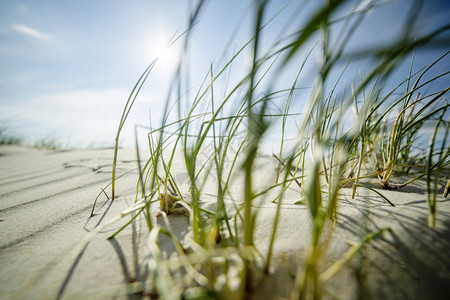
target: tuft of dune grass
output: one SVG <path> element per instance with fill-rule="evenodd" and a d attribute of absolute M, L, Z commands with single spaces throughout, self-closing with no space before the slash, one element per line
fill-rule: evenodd
<path fill-rule="evenodd" d="M 165 300 L 183 297 L 206 297 L 245 298 L 251 294 L 258 278 L 271 275 L 275 244 L 285 192 L 295 185 L 299 199 L 295 204 L 307 206 L 311 220 L 311 238 L 304 262 L 294 272 L 290 297 L 294 299 L 319 299 L 325 284 L 366 244 L 389 229 L 385 228 L 366 235 L 327 270 L 322 274 L 319 265 L 328 246 L 323 233 L 329 224 L 338 224 L 337 212 L 341 190 L 346 187 L 352 188 L 352 199 L 363 189 L 378 194 L 388 205 L 395 206 L 395 201 L 384 196 L 378 189 L 400 189 L 422 178 L 426 179 L 430 226 L 435 226 L 440 177 L 450 164 L 448 85 L 435 91 L 431 87 L 449 76 L 449 71 L 436 71 L 436 66 L 448 59 L 449 52 L 415 72 L 414 52 L 419 49 L 441 44 L 440 34 L 449 32 L 449 24 L 438 27 L 425 34 L 413 37 L 410 31 L 420 10 L 419 2 L 412 4 L 404 28 L 397 40 L 386 46 L 347 52 L 346 46 L 368 13 L 377 8 L 377 2 L 369 2 L 362 10 L 351 6 L 351 1 L 337 0 L 321 3 L 317 11 L 308 16 L 303 25 L 266 47 L 261 42 L 265 30 L 278 15 L 266 16 L 269 1 L 253 1 L 252 37 L 232 51 L 225 63 L 213 63 L 194 92 L 187 93 L 184 89 L 189 80 L 185 72 L 189 65 L 183 59 L 190 50 L 190 37 L 207 1 L 199 1 L 190 14 L 187 29 L 173 40 L 183 44 L 178 67 L 173 77 L 160 124 L 151 123 L 146 135 L 150 159 L 140 162 L 138 137 L 136 141 L 139 173 L 135 205 L 122 216 L 136 212 L 128 225 L 140 214 L 144 215 L 149 231 L 149 288 Z M 266 253 L 260 253 L 253 241 L 259 209 L 254 205 L 256 199 L 267 196 L 274 190 L 278 191 L 271 201 L 276 208 Z M 269 142 L 270 133 L 276 136 L 279 147 L 273 162 L 279 166 L 272 184 L 261 190 L 255 182 L 255 162 Z M 121 131 L 142 87 L 158 62 L 156 58 L 147 67 L 132 90 L 124 108 L 117 132 L 113 162 L 111 200 L 115 197 L 116 191 L 118 147 Z M 191 242 L 188 250 L 183 247 L 170 228 L 170 214 L 183 207 L 189 212 Z M 304 67 L 311 59 L 313 51 L 320 57 L 309 92 L 299 97 L 299 85 L 304 79 Z M 252 54 L 251 67 L 228 85 L 233 65 L 245 51 Z M 215 178 L 216 203 L 214 212 L 202 207 L 201 200 L 207 181 Z M 175 180 L 173 165 L 176 156 L 181 153 L 189 187 L 186 192 Z M 233 215 L 224 198 L 233 196 L 230 188 L 236 179 L 242 180 L 243 193 Z M 370 59 L 374 64 L 363 74 L 355 74 L 352 84 L 344 82 L 345 74 L 362 59 Z M 160 235 L 168 235 L 177 250 L 177 256 L 169 259 L 163 257 L 157 240 Z M 407 57 L 412 57 L 410 71 L 398 82 L 392 83 L 393 76 Z M 155 224 L 150 217 L 155 202 L 160 202 L 161 214 L 165 225 Z M 431 122 L 434 126 L 426 153 L 417 149 L 422 147 L 421 135 L 428 129 Z M 277 88 L 271 82 L 273 74 L 292 78 L 285 87 Z M 334 26 L 343 23 L 343 31 L 337 34 Z M 220 82 L 226 82 L 226 88 L 218 92 Z M 296 59 L 302 54 L 304 58 L 299 65 Z M 400 178 L 402 184 L 394 184 L 392 180 Z M 298 112 L 299 103 L 304 105 L 303 110 Z M 377 181 L 377 188 L 367 181 Z M 186 275 L 180 280 L 179 272 Z M 347 10 L 343 17 L 342 8 Z"/>

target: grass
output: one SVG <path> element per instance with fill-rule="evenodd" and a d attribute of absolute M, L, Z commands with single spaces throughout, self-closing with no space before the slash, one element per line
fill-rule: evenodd
<path fill-rule="evenodd" d="M 61 149 L 62 147 L 62 145 L 60 141 L 57 140 L 59 139 L 49 136 L 47 136 L 47 137 L 39 139 L 34 143 L 33 147 L 38 149 L 57 150 Z"/>
<path fill-rule="evenodd" d="M 16 135 L 11 133 L 11 130 L 6 126 L 1 126 L 0 129 L 0 145 L 20 145 L 23 143 L 23 139 Z"/>
<path fill-rule="evenodd" d="M 14 134 L 12 130 L 7 126 L 0 126 L 0 145 L 20 145 L 18 146 L 30 145 L 33 147 L 38 149 L 57 150 L 62 148 L 62 144 L 58 140 L 57 138 L 52 137 L 49 135 L 46 137 L 37 140 L 31 144 L 23 139 L 20 135 Z"/>
<path fill-rule="evenodd" d="M 387 229 L 381 229 L 367 234 L 327 270 L 318 268 L 327 248 L 326 227 L 339 225 L 338 209 L 342 188 L 351 187 L 354 199 L 362 188 L 378 194 L 390 205 L 395 206 L 395 202 L 383 196 L 379 189 L 400 189 L 422 178 L 426 179 L 430 226 L 436 226 L 437 205 L 442 179 L 450 163 L 448 99 L 449 86 L 442 86 L 442 79 L 448 78 L 449 71 L 439 72 L 437 66 L 448 58 L 449 52 L 444 52 L 440 58 L 416 71 L 415 51 L 444 43 L 439 35 L 448 31 L 448 24 L 414 37 L 405 29 L 396 41 L 384 47 L 359 50 L 353 53 L 347 51 L 348 43 L 368 12 L 376 9 L 376 2 L 372 2 L 363 9 L 356 10 L 349 1 L 327 1 L 299 27 L 276 40 L 268 47 L 260 43 L 265 31 L 276 16 L 267 16 L 268 1 L 254 1 L 252 37 L 237 50 L 223 49 L 230 59 L 212 64 L 194 95 L 185 92 L 187 62 L 181 59 L 168 95 L 161 124 L 148 129 L 147 138 L 150 160 L 139 164 L 140 173 L 133 211 L 144 216 L 149 230 L 149 288 L 162 299 L 195 298 L 246 298 L 252 294 L 259 278 L 271 276 L 277 232 L 285 195 L 288 190 L 296 189 L 300 200 L 296 203 L 308 206 L 311 223 L 310 242 L 304 262 L 296 270 L 290 295 L 291 299 L 320 299 L 322 288 L 356 253 Z M 265 254 L 259 251 L 254 238 L 259 211 L 254 202 L 265 199 L 277 207 Z M 275 133 L 279 150 L 272 161 L 279 168 L 270 185 L 262 187 L 255 180 L 255 164 Z M 152 70 L 158 64 L 156 59 L 145 70 L 133 89 L 124 109 L 117 132 L 112 175 L 112 201 L 115 196 L 116 167 L 120 134 L 138 94 Z M 169 216 L 177 211 L 188 212 L 192 239 L 188 249 L 184 248 L 171 229 Z M 199 1 L 189 18 L 188 30 L 174 40 L 184 40 L 182 58 L 189 52 L 190 33 L 194 28 L 206 1 Z M 307 93 L 300 93 L 300 86 L 313 52 L 321 57 L 315 69 L 315 79 Z M 344 81 L 354 64 L 353 60 L 372 60 L 372 65 L 350 83 Z M 216 197 L 215 211 L 202 208 L 202 195 L 213 179 Z M 160 235 L 167 235 L 172 241 L 178 254 L 166 259 L 159 248 Z M 246 52 L 251 53 L 251 66 L 246 73 L 235 75 L 231 67 Z M 189 188 L 183 191 L 175 179 L 175 173 L 185 172 L 189 179 Z M 412 5 L 404 28 L 412 28 L 420 6 Z M 411 70 L 400 79 L 395 73 L 409 56 Z M 284 75 L 293 80 L 281 88 L 272 82 L 273 77 Z M 244 188 L 234 206 L 226 198 L 237 198 L 230 186 L 238 184 Z M 155 209 L 160 211 L 164 224 L 155 224 L 151 214 Z M 422 135 L 431 131 L 428 147 L 423 149 Z M 180 155 L 184 164 L 183 170 L 173 168 Z M 400 184 L 393 184 L 404 177 L 409 178 Z M 139 143 L 135 139 L 139 161 Z M 230 76 L 235 76 L 229 88 Z M 199 159 L 207 152 L 206 159 Z"/>

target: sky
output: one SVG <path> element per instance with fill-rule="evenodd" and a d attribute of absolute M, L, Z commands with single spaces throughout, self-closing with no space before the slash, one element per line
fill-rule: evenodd
<path fill-rule="evenodd" d="M 0 126 L 32 143 L 43 138 L 59 140 L 63 147 L 107 147 L 113 145 L 123 108 L 132 89 L 141 74 L 154 58 L 159 57 L 158 62 L 136 102 L 121 138 L 121 145 L 132 146 L 134 124 L 149 124 L 150 114 L 154 120 L 161 114 L 182 42 L 182 38 L 168 49 L 166 45 L 173 35 L 179 35 L 187 28 L 189 13 L 195 5 L 195 1 L 177 0 L 88 0 L 71 1 L 51 0 L 32 1 L 20 0 L 0 0 Z M 251 35 L 252 13 L 252 1 L 226 0 L 210 0 L 206 5 L 192 31 L 190 42 L 189 57 L 192 77 L 190 82 L 194 88 L 199 85 L 213 63 L 219 65 L 223 55 L 230 55 L 234 48 L 242 46 Z M 368 17 L 352 45 L 369 46 L 395 39 L 399 21 L 404 13 L 408 1 L 393 1 L 391 5 L 381 8 Z M 287 23 L 292 22 L 291 30 L 313 10 L 318 1 L 304 1 L 272 0 L 266 12 L 267 16 L 274 16 L 284 5 L 290 5 L 274 19 L 269 29 L 265 30 L 262 43 L 269 45 L 283 33 Z M 446 22 L 450 14 L 449 1 L 441 0 L 428 0 L 422 13 L 419 32 Z M 419 63 L 426 64 L 438 57 L 445 49 L 433 49 L 416 58 Z M 251 55 L 245 52 L 238 61 L 235 68 L 244 70 L 249 67 Z M 445 71 L 450 69 L 449 59 L 438 67 Z M 306 7 L 296 16 L 296 9 L 302 5 Z M 366 1 L 354 1 L 363 5 Z"/>

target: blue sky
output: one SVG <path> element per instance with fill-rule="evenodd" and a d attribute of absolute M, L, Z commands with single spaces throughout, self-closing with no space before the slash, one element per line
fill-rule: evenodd
<path fill-rule="evenodd" d="M 15 0 L 0 0 L 0 125 L 9 126 L 11 132 L 31 141 L 45 137 L 56 138 L 68 147 L 79 146 L 112 146 L 124 104 L 134 84 L 150 61 L 159 55 L 163 55 L 132 111 L 123 139 L 124 145 L 131 145 L 133 124 L 148 124 L 149 112 L 154 116 L 160 113 L 167 94 L 167 87 L 176 59 L 180 42 L 168 50 L 163 47 L 174 33 L 183 31 L 187 24 L 188 13 L 194 5 L 194 1 L 171 0 L 167 1 L 145 0 L 120 1 L 116 0 L 67 1 L 49 0 L 33 1 Z M 193 31 L 189 56 L 193 70 L 192 86 L 198 85 L 213 61 L 218 62 L 225 45 L 240 47 L 250 37 L 251 11 L 251 1 L 227 1 L 211 0 L 205 7 Z M 395 37 L 395 27 L 405 10 L 405 1 L 394 1 L 392 5 L 370 16 L 358 35 L 354 45 L 368 45 Z M 446 22 L 450 13 L 448 1 L 428 0 L 422 18 L 420 31 Z M 297 7 L 299 0 L 294 2 L 278 16 L 265 33 L 264 40 L 268 45 L 276 38 Z M 273 0 L 266 15 L 272 15 L 290 1 Z M 423 64 L 436 58 L 443 50 L 439 49 L 417 58 Z M 237 67 L 245 69 L 249 56 L 243 55 Z M 310 0 L 307 9 L 298 16 L 307 16 L 308 9 L 314 9 Z M 238 33 L 229 39 L 237 25 L 241 24 Z M 445 69 L 450 67 L 448 61 L 439 67 Z M 300 22 L 294 18 L 293 27 Z"/>
<path fill-rule="evenodd" d="M 135 82 L 150 61 L 155 58 L 174 33 L 186 29 L 188 13 L 193 4 L 186 1 L 49 1 L 1 1 L 0 7 L 0 120 L 9 125 L 14 132 L 31 139 L 49 136 L 78 143 L 99 145 L 112 144 L 125 101 Z M 242 8 L 240 1 L 224 1 L 208 6 L 203 23 L 210 24 L 201 28 L 203 37 L 208 41 L 202 43 L 203 51 L 209 55 L 208 65 L 223 44 L 222 37 L 239 16 L 234 13 Z M 133 111 L 141 111 L 131 116 L 130 122 L 147 122 L 148 110 L 166 97 L 166 89 L 158 88 L 171 74 L 167 67 L 173 67 L 175 53 L 171 57 L 162 60 L 166 65 L 158 66 L 154 71 L 158 76 L 151 81 L 149 88 L 153 87 L 150 95 L 143 95 Z"/>

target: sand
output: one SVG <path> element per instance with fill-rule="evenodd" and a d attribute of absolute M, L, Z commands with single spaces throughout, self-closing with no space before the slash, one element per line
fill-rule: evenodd
<path fill-rule="evenodd" d="M 103 193 L 99 198 L 94 216 L 90 217 L 93 202 L 102 189 L 110 183 L 113 149 L 61 151 L 46 151 L 21 147 L 0 147 L 0 299 L 7 299 L 96 299 L 127 298 L 132 289 L 141 289 L 140 285 L 127 283 L 146 279 L 148 273 L 145 262 L 148 233 L 145 220 L 138 218 L 134 225 L 128 227 L 113 240 L 106 239 L 131 218 L 126 217 L 110 225 L 105 225 L 134 203 L 137 179 L 136 160 L 134 150 L 123 150 L 119 152 L 118 174 L 126 174 L 117 181 L 117 199 L 111 203 Z M 346 241 L 359 242 L 365 234 L 387 227 L 392 229 L 370 243 L 324 286 L 323 298 L 352 299 L 450 299 L 450 199 L 439 196 L 437 225 L 435 229 L 427 226 L 428 211 L 423 181 L 398 191 L 380 191 L 397 205 L 393 208 L 379 196 L 367 190 L 360 190 L 355 200 L 351 199 L 351 189 L 343 189 L 339 205 L 337 226 L 329 226 L 330 238 L 328 250 L 320 267 L 324 269 L 340 258 L 350 247 Z M 277 275 L 270 279 L 270 284 L 261 284 L 255 292 L 255 298 L 266 298 L 276 290 L 279 295 L 286 296 L 289 288 L 286 269 L 301 263 L 310 242 L 310 218 L 307 206 L 293 204 L 298 198 L 298 193 L 294 188 L 287 193 L 282 206 L 274 255 L 276 263 L 271 271 Z M 255 244 L 262 254 L 266 253 L 275 213 L 276 205 L 264 198 L 253 203 L 258 210 Z M 259 157 L 255 170 L 256 182 L 262 186 L 276 166 L 270 157 Z M 189 218 L 183 215 L 170 215 L 169 219 L 173 232 L 188 244 Z M 214 210 L 215 198 L 214 180 L 210 180 L 203 191 L 202 206 Z M 234 196 L 226 199 L 233 214 L 233 204 L 238 204 L 243 188 L 241 181 L 235 180 L 231 189 Z M 160 238 L 161 251 L 169 258 L 174 249 L 169 240 Z M 174 167 L 180 170 L 175 176 L 180 182 L 187 179 L 180 160 Z M 153 205 L 152 217 L 155 223 L 164 224 L 157 216 L 158 208 Z"/>

